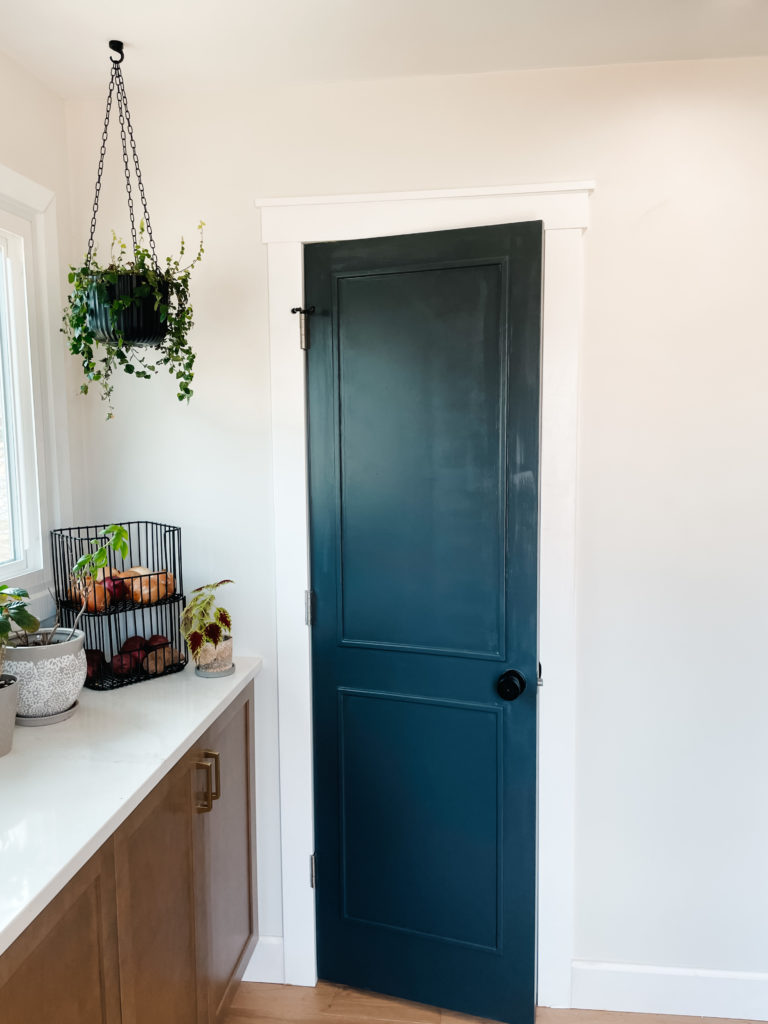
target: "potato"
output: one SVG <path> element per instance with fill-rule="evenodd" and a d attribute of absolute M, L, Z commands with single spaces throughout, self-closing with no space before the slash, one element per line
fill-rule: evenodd
<path fill-rule="evenodd" d="M 181 663 L 183 658 L 180 652 L 176 649 L 169 646 L 166 646 L 150 652 L 145 658 L 143 664 L 144 671 L 151 675 L 159 675 L 173 665 Z"/>

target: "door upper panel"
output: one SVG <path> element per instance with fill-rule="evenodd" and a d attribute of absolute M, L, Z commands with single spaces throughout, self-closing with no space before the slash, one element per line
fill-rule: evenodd
<path fill-rule="evenodd" d="M 434 266 L 378 273 L 339 275 L 335 281 L 338 371 L 340 379 L 340 621 L 341 643 L 503 659 L 505 643 L 505 423 L 506 365 L 505 327 L 506 263 L 502 260 L 466 266 Z"/>

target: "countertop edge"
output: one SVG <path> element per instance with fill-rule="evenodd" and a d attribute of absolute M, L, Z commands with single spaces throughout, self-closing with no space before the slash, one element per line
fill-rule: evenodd
<path fill-rule="evenodd" d="M 97 829 L 78 852 L 44 886 L 31 896 L 26 904 L 0 931 L 0 956 L 8 950 L 24 931 L 131 814 L 192 745 L 243 691 L 262 669 L 262 659 L 257 657 L 237 659 L 241 662 L 252 662 L 230 691 L 208 712 L 180 743 L 155 766 L 149 775 L 106 821 Z"/>

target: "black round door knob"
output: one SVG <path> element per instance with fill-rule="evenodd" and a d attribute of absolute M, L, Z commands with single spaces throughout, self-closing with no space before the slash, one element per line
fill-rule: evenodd
<path fill-rule="evenodd" d="M 524 677 L 518 672 L 514 670 L 509 670 L 499 676 L 496 685 L 498 695 L 505 701 L 512 701 L 520 697 L 526 687 L 526 683 Z"/>

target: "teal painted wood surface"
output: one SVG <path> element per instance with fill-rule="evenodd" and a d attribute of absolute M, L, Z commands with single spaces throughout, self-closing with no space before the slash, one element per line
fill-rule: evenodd
<path fill-rule="evenodd" d="M 504 1021 L 533 1022 L 535 995 L 535 825 L 540 334 L 542 225 L 538 222 L 308 246 L 305 250 L 305 305 L 315 306 L 308 357 L 311 553 L 315 616 L 312 635 L 318 967 L 321 978 Z M 509 668 L 521 673 L 528 685 L 516 701 L 500 698 L 496 679 Z"/>

